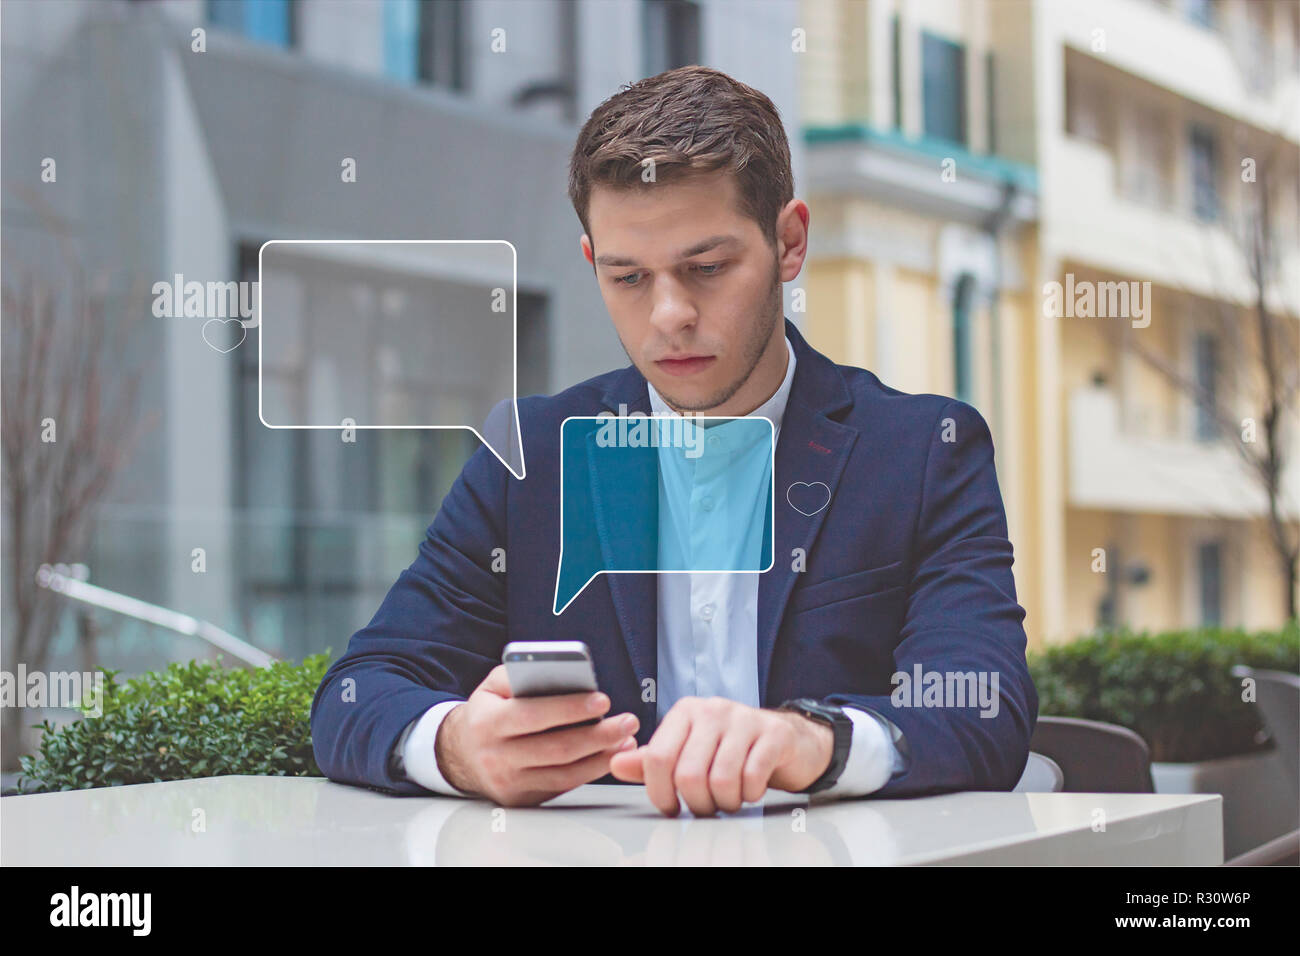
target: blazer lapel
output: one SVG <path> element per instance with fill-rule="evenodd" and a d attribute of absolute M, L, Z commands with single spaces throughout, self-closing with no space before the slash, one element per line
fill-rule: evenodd
<path fill-rule="evenodd" d="M 838 370 L 831 361 L 808 346 L 793 325 L 787 321 L 787 334 L 796 353 L 797 364 L 779 435 L 775 458 L 775 542 L 772 568 L 760 575 L 757 612 L 759 685 L 762 702 L 766 705 L 770 667 L 780 625 L 796 579 L 795 548 L 810 555 L 823 524 L 858 433 L 828 416 L 853 402 Z"/>

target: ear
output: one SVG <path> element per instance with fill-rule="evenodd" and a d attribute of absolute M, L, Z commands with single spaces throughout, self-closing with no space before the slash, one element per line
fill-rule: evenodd
<path fill-rule="evenodd" d="M 581 237 L 580 244 L 584 257 L 594 268 L 594 253 L 592 245 L 588 235 L 584 233 Z"/>
<path fill-rule="evenodd" d="M 791 281 L 799 274 L 808 252 L 808 237 L 810 221 L 810 212 L 806 202 L 797 198 L 791 200 L 778 215 L 777 223 L 778 253 L 782 282 Z"/>

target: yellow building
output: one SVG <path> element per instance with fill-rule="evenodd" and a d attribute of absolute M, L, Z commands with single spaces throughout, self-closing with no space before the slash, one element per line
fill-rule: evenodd
<path fill-rule="evenodd" d="M 1241 449 L 1262 452 L 1259 339 L 1241 230 L 1258 218 L 1259 186 L 1267 178 L 1276 267 L 1265 301 L 1282 334 L 1281 366 L 1295 375 L 1300 301 L 1300 5 L 1293 2 L 1160 3 L 1149 0 L 804 0 L 808 53 L 803 81 L 805 177 L 801 190 L 813 209 L 805 327 L 812 342 L 840 361 L 870 368 L 893 387 L 953 395 L 973 403 L 990 423 L 1031 644 L 1059 641 L 1112 623 L 1154 629 L 1215 624 L 1274 627 L 1286 617 L 1285 589 L 1266 523 L 1267 500 L 1226 431 L 1229 426 L 1255 441 Z M 1282 475 L 1285 531 L 1300 534 L 1300 466 Z M 1300 455 L 1295 402 L 1289 403 L 1282 428 Z"/>

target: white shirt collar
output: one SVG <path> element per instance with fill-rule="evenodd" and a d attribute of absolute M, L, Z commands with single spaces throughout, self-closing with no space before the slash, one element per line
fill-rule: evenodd
<path fill-rule="evenodd" d="M 779 431 L 787 402 L 795 370 L 796 358 L 790 341 L 786 336 L 785 341 L 788 357 L 787 368 L 784 379 L 774 394 L 765 402 L 748 415 L 750 416 L 767 417 L 772 423 L 775 431 Z M 669 415 L 674 416 L 679 414 L 669 407 L 651 383 L 647 381 L 647 385 L 652 411 L 655 415 Z"/>

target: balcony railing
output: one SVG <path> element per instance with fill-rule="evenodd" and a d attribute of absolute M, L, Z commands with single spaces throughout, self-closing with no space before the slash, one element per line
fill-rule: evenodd
<path fill-rule="evenodd" d="M 1068 499 L 1071 506 L 1095 509 L 1241 518 L 1261 517 L 1266 513 L 1266 496 L 1235 449 L 1225 442 L 1211 443 L 1174 435 L 1134 434 L 1122 425 L 1120 404 L 1113 390 L 1102 387 L 1081 387 L 1070 393 L 1068 415 Z M 1286 511 L 1300 516 L 1300 469 L 1293 460 L 1283 482 Z"/>

